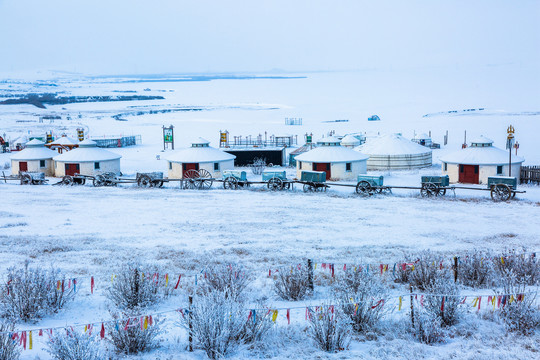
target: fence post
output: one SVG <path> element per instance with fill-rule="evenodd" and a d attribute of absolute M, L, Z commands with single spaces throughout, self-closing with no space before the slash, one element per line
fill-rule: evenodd
<path fill-rule="evenodd" d="M 458 276 L 458 257 L 456 256 L 454 256 L 454 282 L 457 282 Z"/>
<path fill-rule="evenodd" d="M 314 291 L 313 274 L 313 264 L 311 259 L 308 259 L 307 261 L 308 275 L 308 286 L 312 293 Z"/>
<path fill-rule="evenodd" d="M 193 296 L 189 296 L 189 306 L 188 321 L 189 333 L 188 337 L 189 347 L 189 352 L 193 352 L 193 341 L 192 330 L 193 328 L 191 319 L 192 317 L 192 312 Z"/>
<path fill-rule="evenodd" d="M 413 296 L 413 289 L 411 285 L 410 287 L 410 300 L 411 316 L 411 320 L 412 326 L 414 329 L 414 313 Z"/>

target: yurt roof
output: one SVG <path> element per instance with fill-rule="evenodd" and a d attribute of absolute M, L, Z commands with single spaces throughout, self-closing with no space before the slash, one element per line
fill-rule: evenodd
<path fill-rule="evenodd" d="M 419 133 L 421 134 L 416 134 L 414 138 L 417 139 L 431 139 L 431 137 L 425 133 Z"/>
<path fill-rule="evenodd" d="M 72 162 L 76 163 L 81 162 L 93 162 L 106 161 L 120 159 L 121 155 L 114 153 L 96 146 L 96 142 L 87 139 L 79 143 L 79 147 L 72 150 L 64 153 L 53 158 L 55 161 L 64 162 Z"/>
<path fill-rule="evenodd" d="M 10 143 L 17 144 L 26 144 L 29 140 L 28 136 L 24 135 L 22 135 Z"/>
<path fill-rule="evenodd" d="M 49 144 L 53 145 L 77 145 L 78 143 L 78 141 L 66 136 L 61 136 L 63 137 L 58 138 L 54 141 Z"/>
<path fill-rule="evenodd" d="M 236 158 L 236 156 L 225 152 L 215 148 L 207 146 L 209 147 L 192 147 L 179 150 L 173 153 L 165 159 L 171 162 L 186 163 L 193 163 L 216 162 L 223 161 L 232 160 Z"/>
<path fill-rule="evenodd" d="M 195 145 L 209 145 L 210 143 L 211 142 L 201 137 L 199 137 L 197 138 L 192 140 L 191 142 L 192 146 Z"/>
<path fill-rule="evenodd" d="M 57 155 L 58 153 L 45 147 L 43 142 L 37 139 L 34 139 L 26 143 L 26 148 L 19 152 L 11 156 L 11 160 L 41 160 L 50 159 Z"/>
<path fill-rule="evenodd" d="M 295 160 L 299 161 L 314 162 L 329 163 L 350 162 L 367 160 L 368 156 L 354 150 L 340 146 L 321 146 L 306 152 L 295 157 Z"/>
<path fill-rule="evenodd" d="M 316 144 L 306 144 L 290 152 L 291 155 L 295 155 L 304 153 L 318 147 L 318 145 Z"/>
<path fill-rule="evenodd" d="M 472 139 L 470 142 L 472 144 L 493 144 L 493 140 L 490 139 L 482 135 L 481 135 L 477 137 Z"/>
<path fill-rule="evenodd" d="M 360 144 L 360 140 L 354 136 L 349 134 L 350 135 L 346 135 L 341 141 L 341 145 L 358 145 Z"/>
<path fill-rule="evenodd" d="M 365 154 L 372 155 L 408 155 L 423 154 L 432 152 L 430 149 L 406 139 L 402 136 L 397 134 L 390 134 L 388 135 L 383 135 L 373 138 L 368 138 L 366 143 L 355 148 L 355 150 L 360 151 Z"/>
<path fill-rule="evenodd" d="M 341 142 L 341 141 L 338 137 L 334 136 L 327 136 L 329 137 L 324 137 L 317 140 L 317 142 L 318 144 L 325 143 L 340 144 Z"/>
<path fill-rule="evenodd" d="M 508 151 L 503 150 L 492 146 L 488 147 L 468 147 L 441 157 L 439 158 L 443 162 L 453 164 L 476 165 L 508 165 L 509 157 Z M 521 163 L 526 160 L 524 158 L 517 156 L 512 156 L 512 163 Z"/>

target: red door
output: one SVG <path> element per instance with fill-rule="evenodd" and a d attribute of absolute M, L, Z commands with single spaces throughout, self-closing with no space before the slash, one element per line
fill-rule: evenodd
<path fill-rule="evenodd" d="M 79 164 L 70 164 L 66 163 L 65 166 L 65 175 L 68 175 L 73 176 L 77 173 L 78 174 L 80 173 Z"/>
<path fill-rule="evenodd" d="M 28 170 L 28 166 L 27 162 L 19 162 L 19 172 L 27 172 Z"/>
<path fill-rule="evenodd" d="M 189 170 L 194 170 L 198 171 L 199 169 L 199 164 L 197 163 L 184 163 L 182 164 L 183 170 L 183 174 L 184 174 Z"/>
<path fill-rule="evenodd" d="M 326 172 L 326 180 L 329 180 L 331 177 L 331 170 L 330 163 L 313 163 L 313 171 L 322 171 Z"/>
<path fill-rule="evenodd" d="M 479 166 L 477 165 L 459 165 L 459 182 L 462 183 L 479 184 Z"/>

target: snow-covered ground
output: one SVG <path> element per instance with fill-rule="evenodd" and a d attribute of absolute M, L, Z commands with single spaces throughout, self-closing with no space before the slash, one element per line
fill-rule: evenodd
<path fill-rule="evenodd" d="M 537 252 L 540 248 L 540 187 L 520 186 L 527 192 L 509 203 L 494 203 L 484 191 L 461 191 L 434 199 L 420 198 L 418 190 L 397 190 L 390 196 L 357 197 L 351 188 L 333 187 L 325 193 L 304 194 L 298 186 L 292 191 L 274 192 L 255 186 L 250 190 L 224 191 L 216 183 L 210 191 L 187 191 L 171 185 L 162 189 L 140 189 L 128 184 L 113 188 L 42 186 L 24 186 L 0 183 L 0 272 L 27 259 L 40 266 L 53 265 L 82 280 L 81 296 L 59 313 L 30 326 L 35 329 L 108 319 L 103 281 L 99 282 L 94 295 L 88 294 L 88 276 L 106 279 L 116 266 L 136 259 L 159 264 L 170 273 L 198 272 L 209 259 L 225 263 L 242 263 L 257 277 L 251 298 L 269 297 L 269 303 L 287 307 L 304 305 L 277 301 L 266 278 L 269 269 L 313 259 L 319 263 L 391 263 L 402 259 L 403 252 L 431 249 L 449 257 L 471 249 L 501 250 L 522 247 Z M 76 127 L 85 126 L 89 135 L 142 134 L 142 146 L 110 150 L 122 154 L 122 173 L 133 174 L 138 171 L 166 171 L 161 141 L 163 125 L 175 125 L 176 147 L 189 146 L 189 139 L 203 136 L 216 147 L 220 130 L 228 130 L 232 135 L 297 134 L 301 144 L 305 132 L 319 137 L 332 130 L 341 135 L 351 132 L 399 132 L 410 139 L 416 133 L 432 131 L 434 141 L 440 144 L 447 129 L 450 143 L 433 153 L 434 167 L 415 171 L 384 173 L 386 185 L 418 186 L 422 174 L 440 174 L 439 155 L 461 148 L 465 129 L 468 138 L 484 134 L 503 149 L 507 126 L 513 124 L 526 165 L 540 165 L 537 137 L 540 107 L 535 69 L 506 65 L 472 68 L 444 68 L 297 74 L 305 78 L 184 82 L 125 83 L 74 79 L 58 80 L 54 91 L 75 95 L 116 95 L 118 90 L 165 96 L 165 100 L 130 102 L 71 104 L 40 109 L 29 105 L 0 106 L 0 131 L 13 139 L 23 134 L 40 135 L 49 130 L 74 136 Z M 349 351 L 328 355 L 305 345 L 303 314 L 294 313 L 291 327 L 281 322 L 264 350 L 243 350 L 235 356 L 243 359 L 257 355 L 281 358 L 457 358 L 534 358 L 538 351 L 538 337 L 522 338 L 504 335 L 501 326 L 468 314 L 455 338 L 444 344 L 432 347 L 415 343 L 394 329 L 374 341 L 354 340 Z M 175 329 L 172 315 L 162 349 L 138 358 L 152 359 L 205 358 L 201 352 L 185 353 L 185 334 Z M 0 90 L 17 89 L 27 92 L 44 91 L 31 83 L 0 83 Z M 184 293 L 155 307 L 155 312 L 187 305 Z M 194 106 L 203 110 L 136 115 L 126 113 Z M 38 339 L 33 350 L 23 352 L 22 359 L 47 358 Z M 62 114 L 63 120 L 38 124 L 38 115 Z M 284 117 L 303 117 L 303 126 L 285 126 Z M 480 112 L 451 114 L 444 111 L 483 108 Z M 323 286 L 314 301 L 329 298 Z M 380 122 L 366 121 L 373 113 L 382 117 Z M 9 161 L 9 154 L 0 154 L 0 166 Z M 117 121 L 110 116 L 118 114 L 128 121 Z M 338 119 L 350 120 L 338 123 L 323 122 Z"/>

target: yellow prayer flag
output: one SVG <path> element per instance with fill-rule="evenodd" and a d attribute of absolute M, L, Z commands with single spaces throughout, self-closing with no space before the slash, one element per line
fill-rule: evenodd
<path fill-rule="evenodd" d="M 278 310 L 274 310 L 273 312 L 272 319 L 273 322 L 277 322 L 276 321 L 278 314 Z"/>
<path fill-rule="evenodd" d="M 33 344 L 32 331 L 29 331 L 29 350 L 32 350 L 33 346 Z"/>
<path fill-rule="evenodd" d="M 167 273 L 165 276 L 165 286 L 168 287 L 169 278 Z"/>
<path fill-rule="evenodd" d="M 148 328 L 148 316 L 145 316 L 144 325 L 145 326 L 143 326 L 145 330 Z"/>
<path fill-rule="evenodd" d="M 398 311 L 401 311 L 402 305 L 402 298 L 400 295 L 399 300 L 399 304 Z"/>

